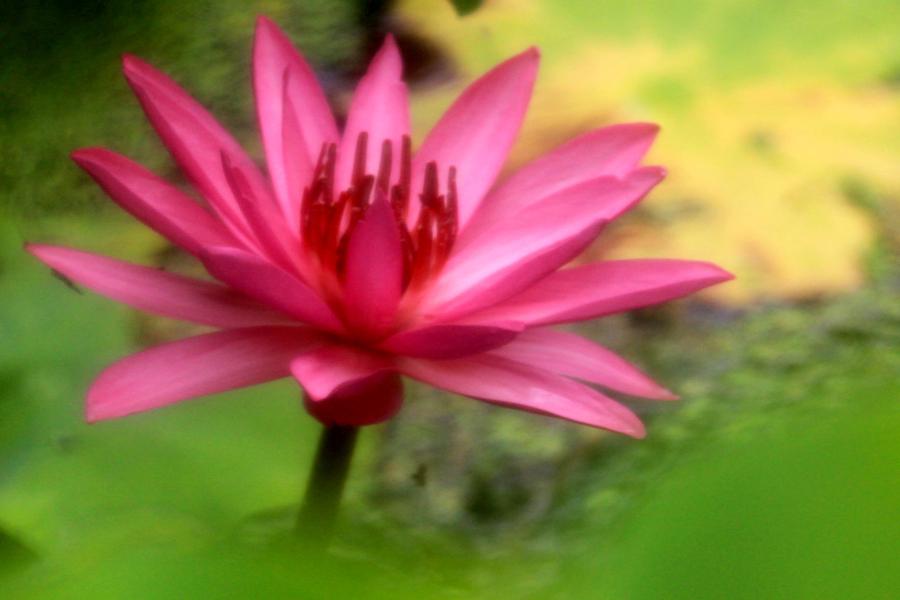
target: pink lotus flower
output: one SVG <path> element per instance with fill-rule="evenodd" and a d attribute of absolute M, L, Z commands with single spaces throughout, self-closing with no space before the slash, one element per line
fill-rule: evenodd
<path fill-rule="evenodd" d="M 658 131 L 655 125 L 639 123 L 612 126 L 583 135 L 530 164 L 497 185 L 495 181 L 521 125 L 537 73 L 539 54 L 532 48 L 500 64 L 469 87 L 448 110 L 415 153 L 410 150 L 408 100 L 398 48 L 389 36 L 357 87 L 342 134 L 311 69 L 275 24 L 261 17 L 253 48 L 253 82 L 268 178 L 212 116 L 174 82 L 137 57 L 124 57 L 124 73 L 157 133 L 203 200 L 199 202 L 129 159 L 100 147 L 77 150 L 72 157 L 122 208 L 200 260 L 217 282 L 194 279 L 64 247 L 28 245 L 30 253 L 80 285 L 142 310 L 220 329 L 145 350 L 114 363 L 98 376 L 87 396 L 87 420 L 94 421 L 150 410 L 187 399 L 293 375 L 306 392 L 307 411 L 327 425 L 367 425 L 389 419 L 402 404 L 401 375 L 491 403 L 562 418 L 639 437 L 644 427 L 629 409 L 579 380 L 650 400 L 675 397 L 611 351 L 577 335 L 547 327 L 625 311 L 674 299 L 732 277 L 709 263 L 677 260 L 620 260 L 563 268 L 594 240 L 606 224 L 634 206 L 665 176 L 663 168 L 638 166 Z"/>

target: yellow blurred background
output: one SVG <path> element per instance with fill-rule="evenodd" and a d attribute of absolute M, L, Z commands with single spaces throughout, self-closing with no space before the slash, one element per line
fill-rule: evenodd
<path fill-rule="evenodd" d="M 670 177 L 646 199 L 639 213 L 614 230 L 615 240 L 605 240 L 597 252 L 616 257 L 665 256 L 711 260 L 737 273 L 737 282 L 709 290 L 708 297 L 732 303 L 775 298 L 806 299 L 856 289 L 864 280 L 864 259 L 878 236 L 871 212 L 860 206 L 854 193 L 885 198 L 885 213 L 900 220 L 900 102 L 898 98 L 900 13 L 897 3 L 692 1 L 492 0 L 465 18 L 458 18 L 448 1 L 403 0 L 397 18 L 439 43 L 458 67 L 457 80 L 419 94 L 416 129 L 420 136 L 466 81 L 505 58 L 533 44 L 542 49 L 542 69 L 529 115 L 511 164 L 510 169 L 577 134 L 612 122 L 653 121 L 663 128 L 648 161 L 668 167 Z"/>

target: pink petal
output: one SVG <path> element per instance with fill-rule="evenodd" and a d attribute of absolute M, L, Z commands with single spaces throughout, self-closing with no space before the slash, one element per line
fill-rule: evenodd
<path fill-rule="evenodd" d="M 524 237 L 540 240 L 557 231 L 566 232 L 584 221 L 600 219 L 610 222 L 632 208 L 650 192 L 667 174 L 664 168 L 652 166 L 635 169 L 624 176 L 605 176 L 585 181 L 560 189 L 531 202 L 527 207 L 514 209 L 506 213 L 478 214 L 467 229 L 461 233 L 454 246 L 450 264 L 480 261 L 486 256 L 498 254 L 508 259 L 527 251 L 528 246 L 520 248 L 519 241 Z"/>
<path fill-rule="evenodd" d="M 491 231 L 474 238 L 465 235 L 460 238 L 460 248 L 455 250 L 422 308 L 424 312 L 452 316 L 470 313 L 502 301 L 526 289 L 580 254 L 596 237 L 604 224 L 635 204 L 663 177 L 663 171 L 657 168 L 638 169 L 624 179 L 606 177 L 579 184 L 556 194 L 496 225 Z"/>
<path fill-rule="evenodd" d="M 635 437 L 643 437 L 645 432 L 640 420 L 624 406 L 588 387 L 540 368 L 488 354 L 456 360 L 432 361 L 421 359 L 402 359 L 399 363 L 400 370 L 406 375 L 445 390 L 504 406 L 555 417 L 623 433 Z"/>
<path fill-rule="evenodd" d="M 223 151 L 248 172 L 253 189 L 265 188 L 265 182 L 255 165 L 233 138 L 201 105 L 169 78 L 148 64 L 133 56 L 125 56 L 123 61 L 125 75 L 155 130 L 188 177 L 200 192 L 205 197 L 234 234 L 240 237 L 247 234 L 247 227 L 222 167 L 220 155 Z"/>
<path fill-rule="evenodd" d="M 288 323 L 286 318 L 223 286 L 124 262 L 93 254 L 63 247 L 30 244 L 25 248 L 48 266 L 80 285 L 118 301 L 142 310 L 173 318 L 217 327 L 232 328 Z"/>
<path fill-rule="evenodd" d="M 323 143 L 338 141 L 338 132 L 326 98 L 311 68 L 275 23 L 265 17 L 258 17 L 253 50 L 253 81 L 257 112 L 268 168 L 274 189 L 285 215 L 292 219 L 299 215 L 299 204 L 302 191 Z M 285 128 L 285 98 L 290 99 L 296 119 L 296 127 Z M 291 174 L 297 170 L 304 171 L 303 176 L 292 180 Z M 285 144 L 285 134 L 294 137 L 296 141 Z"/>
<path fill-rule="evenodd" d="M 290 370 L 306 391 L 306 406 L 310 413 L 326 425 L 348 425 L 357 426 L 373 424 L 390 418 L 400 409 L 403 399 L 402 384 L 391 363 L 387 357 L 347 346 L 325 345 L 310 353 L 299 356 L 292 361 Z"/>
<path fill-rule="evenodd" d="M 660 129 L 657 125 L 646 123 L 631 123 L 614 125 L 587 133 L 564 144 L 520 169 L 489 194 L 479 207 L 478 216 L 468 226 L 481 229 L 557 193 L 580 183 L 606 176 L 625 177 L 636 167 L 648 150 Z"/>
<path fill-rule="evenodd" d="M 525 115 L 537 74 L 539 55 L 537 49 L 532 48 L 499 65 L 468 87 L 449 109 L 429 134 L 414 158 L 412 191 L 422 190 L 425 165 L 434 160 L 443 178 L 450 166 L 456 166 L 459 201 L 460 226 L 465 224 L 494 182 L 515 140 Z"/>
<path fill-rule="evenodd" d="M 308 285 L 290 273 L 250 253 L 234 248 L 214 247 L 207 249 L 201 258 L 209 273 L 227 285 L 273 308 L 293 316 L 305 323 L 334 332 L 342 331 L 343 327 L 329 307 Z"/>
<path fill-rule="evenodd" d="M 533 326 L 579 321 L 657 304 L 683 297 L 710 286 L 733 279 L 733 275 L 710 263 L 695 261 L 652 259 L 601 262 L 563 270 L 553 274 L 523 293 L 485 312 L 480 317 L 484 319 L 494 316 L 498 318 L 519 320 Z"/>
<path fill-rule="evenodd" d="M 344 286 L 346 314 L 351 325 L 363 335 L 377 337 L 392 325 L 402 292 L 403 276 L 403 260 L 399 230 L 391 207 L 383 196 L 375 200 L 350 235 L 346 253 L 346 268 Z"/>
<path fill-rule="evenodd" d="M 433 359 L 454 359 L 480 353 L 503 346 L 513 340 L 524 329 L 520 323 L 508 323 L 487 325 L 481 324 L 465 324 L 455 323 L 428 325 L 396 334 L 386 340 L 381 347 L 394 354 Z"/>
<path fill-rule="evenodd" d="M 601 220 L 589 222 L 579 230 L 562 239 L 550 240 L 528 256 L 516 262 L 504 263 L 492 272 L 480 272 L 478 278 L 460 278 L 454 282 L 455 289 L 437 288 L 437 293 L 420 305 L 419 312 L 427 318 L 455 319 L 469 315 L 498 303 L 526 289 L 578 256 L 596 239 L 606 222 Z"/>
<path fill-rule="evenodd" d="M 523 333 L 511 343 L 492 353 L 518 362 L 601 385 L 615 391 L 635 396 L 661 400 L 674 400 L 678 397 L 654 382 L 635 367 L 611 351 L 591 341 L 572 333 L 547 329 L 532 329 Z"/>
<path fill-rule="evenodd" d="M 104 370 L 94 382 L 88 393 L 86 417 L 89 422 L 114 418 L 154 409 L 187 399 L 257 384 L 288 376 L 291 359 L 308 351 L 318 343 L 317 337 L 307 329 L 294 327 L 259 327 L 222 331 L 190 338 L 157 346 L 122 359 Z"/>
<path fill-rule="evenodd" d="M 306 149 L 300 117 L 288 92 L 290 88 L 289 78 L 286 77 L 284 89 L 281 144 L 280 148 L 285 166 L 282 170 L 283 174 L 282 192 L 276 189 L 282 209 L 285 213 L 285 220 L 292 231 L 300 232 L 301 210 L 303 191 L 311 181 L 317 157 L 310 157 Z"/>
<path fill-rule="evenodd" d="M 221 156 L 223 170 L 232 189 L 238 205 L 260 250 L 271 260 L 288 270 L 300 272 L 298 258 L 301 254 L 298 239 L 288 229 L 279 210 L 272 201 L 266 189 L 252 189 L 251 184 L 252 178 L 245 168 L 241 167 L 223 152 Z"/>
<path fill-rule="evenodd" d="M 366 74 L 359 82 L 351 104 L 338 154 L 337 177 L 338 189 L 346 189 L 350 185 L 357 140 L 360 133 L 367 132 L 368 138 L 366 165 L 368 173 L 377 173 L 383 141 L 390 141 L 392 145 L 392 173 L 398 173 L 399 157 L 403 137 L 409 135 L 410 127 L 408 91 L 402 80 L 402 64 L 401 57 L 393 37 L 388 35 L 382 47 L 372 61 Z"/>
<path fill-rule="evenodd" d="M 215 218 L 190 197 L 140 165 L 123 156 L 102 148 L 85 148 L 72 153 L 73 160 L 91 176 L 115 202 L 132 215 L 177 245 L 196 255 L 205 245 L 234 245 L 235 241 Z"/>

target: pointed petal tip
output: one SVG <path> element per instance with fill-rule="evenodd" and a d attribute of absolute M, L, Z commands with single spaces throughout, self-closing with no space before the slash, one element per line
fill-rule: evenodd
<path fill-rule="evenodd" d="M 23 250 L 52 270 L 56 271 L 58 267 L 56 259 L 59 258 L 59 252 L 68 250 L 70 249 L 52 245 L 28 242 L 23 242 Z"/>
<path fill-rule="evenodd" d="M 23 249 L 30 254 L 51 268 L 54 268 L 52 264 L 48 261 L 52 260 L 52 255 L 55 247 L 50 245 L 35 243 L 27 241 L 23 243 Z"/>
<path fill-rule="evenodd" d="M 252 51 L 254 58 L 259 51 L 262 41 L 264 37 L 271 37 L 273 29 L 278 29 L 274 22 L 264 15 L 256 15 L 252 46 Z"/>
<path fill-rule="evenodd" d="M 125 79 L 136 93 L 138 88 L 143 89 L 148 79 L 152 80 L 166 77 L 148 62 L 133 54 L 122 54 L 122 69 Z"/>
<path fill-rule="evenodd" d="M 650 182 L 654 182 L 653 185 L 661 181 L 668 176 L 668 170 L 662 166 L 652 165 L 640 167 L 631 172 L 631 176 L 643 180 Z"/>
<path fill-rule="evenodd" d="M 711 281 L 710 285 L 713 285 L 727 282 L 736 279 L 736 275 L 711 262 L 697 261 L 699 265 L 702 265 L 708 272 L 708 277 Z"/>
<path fill-rule="evenodd" d="M 122 68 L 126 81 L 137 91 L 135 88 L 143 88 L 149 85 L 158 84 L 169 81 L 170 77 L 152 64 L 138 56 L 126 53 L 122 55 Z"/>
<path fill-rule="evenodd" d="M 403 64 L 402 60 L 402 56 L 393 34 L 387 33 L 381 46 L 372 59 L 370 64 L 374 65 L 386 61 L 382 64 L 387 67 L 386 72 L 393 78 L 402 79 Z"/>
<path fill-rule="evenodd" d="M 536 72 L 539 66 L 541 55 L 540 49 L 536 46 L 531 46 L 517 55 L 514 56 L 507 61 L 509 63 L 521 63 L 523 68 L 527 68 L 529 72 Z"/>
<path fill-rule="evenodd" d="M 397 46 L 396 38 L 393 33 L 390 32 L 385 35 L 384 41 L 381 48 L 389 48 L 393 51 L 399 51 L 398 44 Z"/>
<path fill-rule="evenodd" d="M 294 47 L 289 37 L 279 25 L 276 21 L 265 15 L 258 15 L 256 19 L 253 42 L 254 53 L 262 40 L 272 41 L 271 42 L 282 48 L 286 46 L 293 50 Z"/>
<path fill-rule="evenodd" d="M 655 394 L 651 397 L 648 396 L 648 399 L 652 400 L 663 401 L 667 402 L 680 400 L 680 396 L 665 388 L 659 387 Z"/>
<path fill-rule="evenodd" d="M 638 415 L 634 413 L 632 409 L 624 404 L 617 401 L 612 404 L 611 410 L 604 421 L 599 424 L 599 427 L 637 439 L 641 439 L 645 438 L 647 434 L 646 429 L 644 424 Z"/>
<path fill-rule="evenodd" d="M 127 78 L 131 73 L 135 73 L 148 67 L 149 67 L 149 64 L 137 56 L 129 53 L 125 53 L 121 56 L 123 71 Z"/>
<path fill-rule="evenodd" d="M 42 257 L 44 245 L 31 242 L 26 240 L 22 244 L 23 251 L 27 253 L 45 265 L 52 269 L 53 267 L 47 263 L 47 261 Z"/>
<path fill-rule="evenodd" d="M 80 167 L 86 170 L 92 165 L 110 156 L 112 152 L 105 148 L 97 146 L 98 147 L 86 147 L 73 150 L 69 155 L 70 159 Z"/>
<path fill-rule="evenodd" d="M 30 254 L 44 265 L 59 275 L 65 270 L 65 260 L 67 253 L 78 252 L 69 248 L 39 243 L 25 242 L 23 245 L 23 250 Z M 60 264 L 60 259 L 62 259 L 63 264 Z"/>
<path fill-rule="evenodd" d="M 74 150 L 69 153 L 69 157 L 72 161 L 81 166 L 84 161 L 88 160 L 92 152 L 91 153 L 92 148 L 79 148 Z"/>
<path fill-rule="evenodd" d="M 736 275 L 716 265 L 712 265 L 718 272 L 721 278 L 719 283 L 723 283 L 729 281 L 734 280 L 738 277 Z"/>
<path fill-rule="evenodd" d="M 623 404 L 616 403 L 617 408 L 615 417 L 612 423 L 599 425 L 599 427 L 606 429 L 612 432 L 621 434 L 636 439 L 644 439 L 647 434 L 646 427 L 639 417 L 628 407 Z"/>
<path fill-rule="evenodd" d="M 633 426 L 623 430 L 620 432 L 626 435 L 635 439 L 644 439 L 647 434 L 646 429 L 642 422 L 639 421 Z"/>
<path fill-rule="evenodd" d="M 541 57 L 540 49 L 536 46 L 532 46 L 511 57 L 505 61 L 494 67 L 495 69 L 501 65 L 520 64 L 525 68 L 532 70 L 537 70 Z"/>
<path fill-rule="evenodd" d="M 104 384 L 103 373 L 93 382 L 88 390 L 86 397 L 83 414 L 83 418 L 87 424 L 95 424 L 99 422 L 120 418 L 129 415 L 137 411 L 131 410 L 117 410 L 115 406 L 115 402 L 110 403 L 108 398 L 105 399 L 101 397 L 104 392 L 100 389 Z"/>
<path fill-rule="evenodd" d="M 91 424 L 121 416 L 110 411 L 108 406 L 104 408 L 104 404 L 98 396 L 102 393 L 98 388 L 102 385 L 103 379 L 102 372 L 92 383 L 87 391 L 84 408 L 83 416 L 86 423 Z"/>
<path fill-rule="evenodd" d="M 255 48 L 262 37 L 265 36 L 270 38 L 275 37 L 283 38 L 285 36 L 281 29 L 275 21 L 265 15 L 257 15 L 255 23 L 253 44 Z"/>
<path fill-rule="evenodd" d="M 105 418 L 100 411 L 99 411 L 93 406 L 89 400 L 86 404 L 83 415 L 86 423 L 91 425 L 106 419 Z"/>
<path fill-rule="evenodd" d="M 735 275 L 712 262 L 704 261 L 683 261 L 692 264 L 696 270 L 693 279 L 703 282 L 702 287 L 696 289 L 695 291 L 708 287 L 721 284 L 736 279 Z M 670 259 L 673 263 L 678 262 L 678 259 Z"/>
<path fill-rule="evenodd" d="M 598 135 L 607 135 L 615 134 L 621 136 L 626 139 L 636 140 L 641 139 L 646 140 L 646 145 L 644 148 L 644 152 L 648 151 L 661 131 L 661 126 L 657 123 L 646 121 L 635 121 L 629 122 L 617 123 L 605 126 L 595 130 L 587 135 L 593 134 Z"/>
<path fill-rule="evenodd" d="M 640 132 L 645 134 L 654 136 L 658 135 L 661 130 L 661 126 L 657 123 L 645 121 L 634 121 L 636 122 L 623 123 L 618 126 L 623 127 L 628 127 L 633 128 L 636 132 Z"/>
<path fill-rule="evenodd" d="M 382 219 L 388 224 L 392 223 L 397 224 L 393 217 L 393 210 L 386 195 L 378 193 L 374 198 L 362 220 L 371 219 Z"/>
<path fill-rule="evenodd" d="M 96 146 L 76 149 L 69 153 L 69 158 L 80 168 L 96 179 L 106 172 L 111 170 L 116 172 L 123 167 L 123 164 L 132 162 L 126 157 L 107 148 Z"/>

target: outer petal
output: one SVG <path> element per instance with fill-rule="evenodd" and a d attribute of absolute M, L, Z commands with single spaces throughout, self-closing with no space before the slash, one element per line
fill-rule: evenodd
<path fill-rule="evenodd" d="M 286 327 L 260 327 L 217 332 L 160 345 L 122 359 L 103 371 L 89 389 L 87 403 L 87 420 L 91 422 L 124 416 L 157 408 L 190 398 L 248 386 L 284 377 L 289 374 L 289 365 L 293 357 L 308 351 L 318 343 L 318 338 L 307 329 Z"/>
<path fill-rule="evenodd" d="M 203 262 L 210 274 L 231 287 L 271 307 L 293 316 L 305 323 L 334 332 L 342 331 L 343 327 L 329 307 L 310 287 L 290 273 L 247 252 L 232 248 L 214 247 L 207 250 L 202 257 Z"/>
<path fill-rule="evenodd" d="M 360 133 L 368 132 L 367 158 L 368 172 L 377 173 L 383 141 L 390 141 L 392 145 L 392 173 L 399 173 L 399 155 L 403 137 L 409 135 L 410 125 L 408 91 L 402 80 L 402 64 L 401 57 L 393 37 L 389 35 L 373 60 L 366 74 L 358 84 L 351 104 L 338 155 L 337 175 L 338 189 L 345 189 L 350 185 L 357 139 Z"/>
<path fill-rule="evenodd" d="M 525 332 L 511 343 L 492 353 L 518 362 L 598 384 L 613 390 L 635 396 L 661 400 L 674 400 L 678 397 L 657 384 L 636 368 L 611 351 L 589 340 L 572 333 L 547 329 L 533 329 Z"/>
<path fill-rule="evenodd" d="M 358 426 L 376 423 L 387 419 L 394 415 L 403 403 L 402 385 L 388 357 L 345 346 L 325 345 L 310 353 L 299 356 L 291 362 L 291 371 L 304 388 L 307 394 L 306 405 L 311 414 L 327 425 L 337 424 Z"/>
<path fill-rule="evenodd" d="M 248 230 L 222 167 L 221 155 L 223 151 L 248 172 L 252 189 L 263 189 L 267 186 L 256 166 L 237 143 L 202 106 L 168 77 L 136 57 L 126 56 L 123 61 L 125 76 L 141 103 L 148 118 L 164 143 L 188 177 L 237 236 L 245 235 Z"/>
<path fill-rule="evenodd" d="M 606 222 L 600 221 L 590 221 L 561 239 L 553 239 L 535 249 L 531 254 L 515 261 L 500 265 L 493 271 L 479 273 L 478 279 L 468 279 L 449 292 L 444 288 L 437 288 L 437 293 L 424 301 L 419 307 L 419 312 L 426 318 L 455 319 L 468 316 L 504 300 L 526 289 L 578 256 L 596 239 Z"/>
<path fill-rule="evenodd" d="M 217 327 L 232 328 L 289 323 L 287 318 L 223 286 L 124 262 L 101 256 L 68 248 L 42 245 L 28 245 L 26 249 L 50 267 L 77 283 L 101 294 L 139 309 L 169 317 Z"/>
<path fill-rule="evenodd" d="M 177 245 L 196 255 L 204 245 L 232 245 L 236 243 L 230 234 L 209 213 L 190 197 L 140 165 L 123 156 L 102 148 L 85 148 L 72 153 L 73 160 L 91 176 L 115 202 L 132 215 Z"/>
<path fill-rule="evenodd" d="M 326 98 L 311 68 L 275 23 L 264 17 L 258 17 L 254 41 L 253 56 L 253 81 L 257 112 L 270 175 L 276 195 L 286 215 L 292 218 L 297 215 L 302 189 L 323 143 L 338 141 L 338 132 Z M 291 101 L 296 118 L 296 128 L 288 128 L 289 134 L 296 137 L 299 143 L 285 145 L 284 102 L 286 97 Z M 306 176 L 291 180 L 290 174 L 297 169 L 307 170 Z"/>
<path fill-rule="evenodd" d="M 520 169 L 489 194 L 479 208 L 478 219 L 472 222 L 469 226 L 481 226 L 509 216 L 524 208 L 572 186 L 604 176 L 625 177 L 636 167 L 651 145 L 659 130 L 659 126 L 649 123 L 630 123 L 610 126 L 587 133 L 568 142 Z"/>
<path fill-rule="evenodd" d="M 381 347 L 394 354 L 433 359 L 455 359 L 495 349 L 509 343 L 524 329 L 520 323 L 509 322 L 486 325 L 453 323 L 428 325 L 396 334 L 386 340 Z"/>
<path fill-rule="evenodd" d="M 527 207 L 514 209 L 504 214 L 482 215 L 461 233 L 454 247 L 449 266 L 458 263 L 481 262 L 488 266 L 495 256 L 507 261 L 527 253 L 531 245 L 519 243 L 523 238 L 539 240 L 566 232 L 586 221 L 600 219 L 610 222 L 632 208 L 667 175 L 664 168 L 652 166 L 639 168 L 622 176 L 605 176 L 585 181 L 554 191 L 531 202 Z"/>
<path fill-rule="evenodd" d="M 623 180 L 610 177 L 583 183 L 562 191 L 517 215 L 513 215 L 482 236 L 460 238 L 460 247 L 450 258 L 425 305 L 424 311 L 454 315 L 465 314 L 492 305 L 524 290 L 578 255 L 596 238 L 602 225 L 639 201 L 663 176 L 663 171 L 654 167 L 636 171 Z"/>
<path fill-rule="evenodd" d="M 402 292 L 403 274 L 403 260 L 399 231 L 390 206 L 382 196 L 369 207 L 364 217 L 355 227 L 350 236 L 346 256 L 346 271 L 344 285 L 346 315 L 348 321 L 364 335 L 377 336 L 385 331 L 392 324 Z"/>
<path fill-rule="evenodd" d="M 508 407 L 551 416 L 623 433 L 635 437 L 643 437 L 644 429 L 639 419 L 624 406 L 588 387 L 545 370 L 489 354 L 450 361 L 430 361 L 419 359 L 402 359 L 399 364 L 401 371 L 406 375 L 446 390 Z"/>
<path fill-rule="evenodd" d="M 421 190 L 426 164 L 435 160 L 443 175 L 450 166 L 456 166 L 458 175 L 459 217 L 461 226 L 466 223 L 494 181 L 507 157 L 523 121 L 536 77 L 539 60 L 538 49 L 532 48 L 497 66 L 466 89 L 428 135 L 414 160 L 412 190 Z"/>
<path fill-rule="evenodd" d="M 710 263 L 697 261 L 653 259 L 639 259 L 602 262 L 563 270 L 553 274 L 523 293 L 479 315 L 483 320 L 491 317 L 520 320 L 532 326 L 579 321 L 631 310 L 680 298 L 712 285 L 733 279 L 733 275 Z"/>

